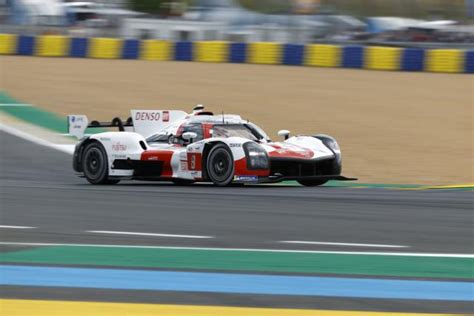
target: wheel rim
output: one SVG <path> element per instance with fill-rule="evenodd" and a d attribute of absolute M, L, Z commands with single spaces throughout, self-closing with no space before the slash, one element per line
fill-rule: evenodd
<path fill-rule="evenodd" d="M 212 182 L 222 183 L 227 181 L 231 175 L 232 171 L 232 163 L 230 154 L 226 150 L 222 149 L 217 149 L 212 155 L 210 161 L 209 171 L 211 178 Z"/>
<path fill-rule="evenodd" d="M 91 148 L 88 152 L 86 156 L 85 167 L 86 167 L 86 171 L 89 177 L 92 178 L 99 178 L 103 170 L 103 162 L 104 162 L 102 154 L 99 149 L 95 148 Z"/>

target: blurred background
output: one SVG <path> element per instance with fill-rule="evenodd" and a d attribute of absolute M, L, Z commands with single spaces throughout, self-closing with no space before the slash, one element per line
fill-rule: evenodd
<path fill-rule="evenodd" d="M 55 34 L 96 37 L 122 37 L 142 39 L 160 39 L 176 41 L 199 40 L 224 40 L 238 42 L 265 41 L 276 41 L 290 43 L 341 43 L 384 44 L 406 46 L 431 46 L 462 47 L 474 44 L 474 0 L 202 0 L 108 0 L 86 1 L 54 0 L 0 0 L 0 27 L 4 33 L 13 33 L 34 35 Z"/>

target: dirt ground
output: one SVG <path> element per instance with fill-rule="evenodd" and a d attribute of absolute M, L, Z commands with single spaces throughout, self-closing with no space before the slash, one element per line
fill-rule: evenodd
<path fill-rule="evenodd" d="M 473 136 L 474 88 L 474 76 L 466 75 L 368 71 L 358 70 L 256 65 L 212 64 L 185 62 L 162 62 L 23 57 L 0 57 L 0 88 L 16 98 L 62 114 L 86 114 L 91 118 L 106 120 L 119 115 L 125 118 L 129 116 L 128 109 L 179 109 L 190 110 L 196 104 L 201 103 L 214 112 L 236 113 L 257 123 L 275 139 L 277 129 L 290 129 L 293 134 L 306 133 L 326 133 L 337 138 L 343 150 L 344 174 L 357 177 L 363 182 L 384 183 L 447 184 L 473 182 L 474 150 Z"/>

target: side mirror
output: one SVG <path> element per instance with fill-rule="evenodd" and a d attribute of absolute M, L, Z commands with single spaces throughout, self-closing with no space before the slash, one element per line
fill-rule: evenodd
<path fill-rule="evenodd" d="M 186 132 L 182 134 L 182 138 L 187 141 L 191 141 L 197 137 L 197 133 L 193 132 Z"/>
<path fill-rule="evenodd" d="M 276 133 L 280 136 L 284 137 L 285 141 L 286 140 L 289 138 L 290 132 L 289 130 L 281 130 Z"/>

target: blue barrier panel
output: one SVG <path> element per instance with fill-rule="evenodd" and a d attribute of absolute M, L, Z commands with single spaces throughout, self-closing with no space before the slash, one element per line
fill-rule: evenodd
<path fill-rule="evenodd" d="M 244 63 L 246 62 L 247 48 L 247 44 L 245 43 L 231 43 L 229 47 L 230 47 L 229 61 L 232 63 Z"/>
<path fill-rule="evenodd" d="M 140 41 L 135 39 L 128 39 L 124 41 L 122 49 L 122 58 L 125 59 L 137 59 L 139 55 L 140 45 Z"/>
<path fill-rule="evenodd" d="M 401 70 L 408 71 L 423 71 L 424 67 L 425 52 L 424 49 L 418 48 L 404 48 L 402 52 L 401 69 Z"/>
<path fill-rule="evenodd" d="M 474 73 L 474 51 L 466 51 L 465 60 L 465 67 L 464 69 L 465 73 Z"/>
<path fill-rule="evenodd" d="M 175 60 L 180 61 L 192 61 L 193 57 L 193 43 L 189 41 L 182 41 L 180 42 L 176 42 L 175 45 Z"/>
<path fill-rule="evenodd" d="M 296 44 L 285 44 L 283 50 L 283 64 L 288 65 L 302 65 L 303 63 L 304 49 L 304 45 Z"/>
<path fill-rule="evenodd" d="M 22 35 L 18 37 L 17 48 L 17 54 L 22 55 L 34 55 L 35 37 L 31 36 L 28 36 Z"/>
<path fill-rule="evenodd" d="M 82 58 L 87 57 L 88 48 L 88 44 L 89 42 L 87 38 L 71 38 L 70 43 L 69 56 Z"/>
<path fill-rule="evenodd" d="M 343 49 L 342 67 L 349 68 L 362 68 L 364 63 L 364 47 L 362 46 L 344 46 Z"/>

